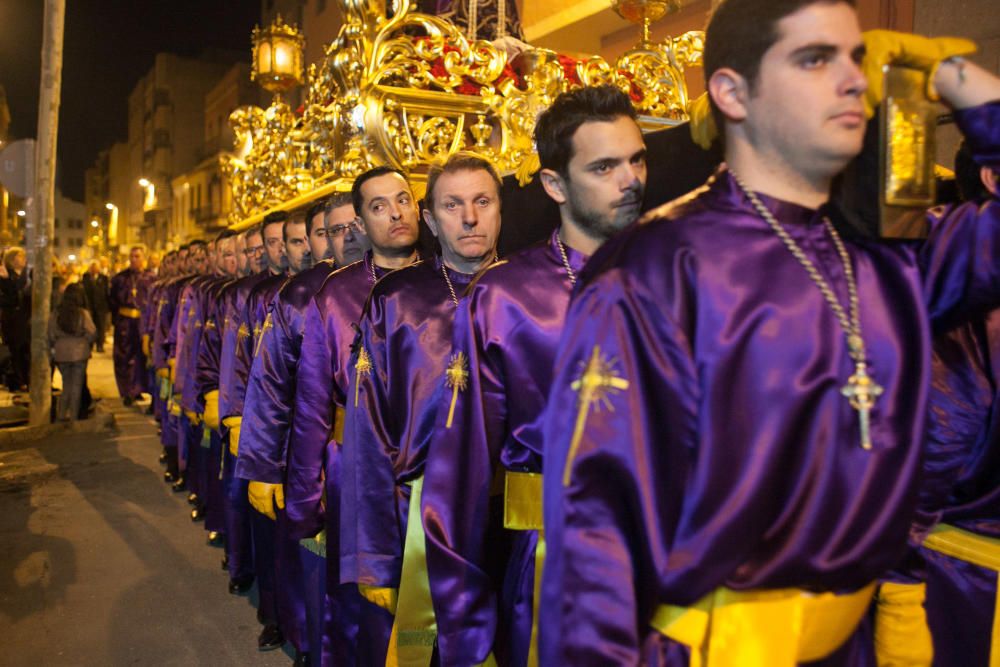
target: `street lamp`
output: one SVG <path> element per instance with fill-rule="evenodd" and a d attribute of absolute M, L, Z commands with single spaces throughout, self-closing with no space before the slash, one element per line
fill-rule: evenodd
<path fill-rule="evenodd" d="M 110 202 L 106 202 L 105 206 L 110 212 L 110 219 L 108 229 L 108 242 L 109 246 L 115 246 L 117 243 L 118 219 L 119 210 L 117 206 Z"/>
<path fill-rule="evenodd" d="M 141 187 L 146 188 L 150 186 L 151 182 L 147 179 L 143 177 L 138 180 L 138 183 Z"/>
<path fill-rule="evenodd" d="M 99 226 L 99 222 L 97 219 L 92 219 L 90 225 L 94 228 L 98 228 Z"/>
<path fill-rule="evenodd" d="M 26 216 L 26 211 L 24 210 L 18 210 L 16 213 L 17 216 L 22 218 Z"/>

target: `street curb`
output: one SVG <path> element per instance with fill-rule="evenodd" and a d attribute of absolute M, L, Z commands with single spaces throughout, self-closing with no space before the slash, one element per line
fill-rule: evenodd
<path fill-rule="evenodd" d="M 62 434 L 68 435 L 92 433 L 99 433 L 112 430 L 117 426 L 114 414 L 99 407 L 91 418 L 70 422 L 58 422 L 35 427 L 27 426 L 7 428 L 0 430 L 0 447 L 6 447 L 41 440 Z"/>

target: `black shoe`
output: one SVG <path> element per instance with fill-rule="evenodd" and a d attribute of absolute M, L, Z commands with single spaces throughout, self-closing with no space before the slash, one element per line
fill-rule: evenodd
<path fill-rule="evenodd" d="M 193 510 L 192 508 L 190 515 L 192 522 L 198 522 L 204 520 L 206 512 L 204 507 L 200 507 L 196 506 Z"/>
<path fill-rule="evenodd" d="M 160 464 L 164 464 L 164 466 L 167 462 L 167 456 L 165 452 L 164 452 L 159 455 L 159 456 L 158 460 Z"/>
<path fill-rule="evenodd" d="M 123 398 L 123 404 L 127 407 L 129 407 L 133 405 L 135 399 L 131 397 L 127 397 Z"/>
<path fill-rule="evenodd" d="M 293 667 L 309 667 L 311 664 L 310 652 L 304 652 L 296 651 L 295 661 L 294 659 Z"/>
<path fill-rule="evenodd" d="M 187 502 L 192 505 L 196 505 L 198 501 L 198 497 L 197 494 L 193 492 L 189 494 L 187 498 Z"/>
<path fill-rule="evenodd" d="M 229 593 L 235 595 L 239 595 L 247 593 L 252 588 L 254 581 L 254 575 L 245 575 L 240 577 L 230 579 L 228 587 Z"/>
<path fill-rule="evenodd" d="M 172 490 L 177 493 L 183 492 L 187 489 L 185 477 L 181 476 L 176 479 L 176 480 L 172 486 Z"/>
<path fill-rule="evenodd" d="M 166 483 L 171 483 L 177 480 L 176 474 L 168 470 L 164 472 L 163 478 Z"/>
<path fill-rule="evenodd" d="M 268 624 L 263 628 L 258 637 L 258 649 L 262 651 L 267 651 L 279 648 L 284 645 L 285 639 L 281 630 L 276 624 Z"/>

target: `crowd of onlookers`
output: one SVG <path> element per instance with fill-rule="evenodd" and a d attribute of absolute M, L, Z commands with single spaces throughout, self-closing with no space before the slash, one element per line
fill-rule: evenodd
<path fill-rule="evenodd" d="M 86 265 L 68 264 L 53 260 L 51 311 L 48 332 L 49 347 L 53 369 L 58 369 L 62 379 L 62 392 L 59 400 L 54 402 L 54 418 L 67 420 L 85 417 L 93 404 L 86 384 L 86 367 L 92 351 L 103 352 L 110 324 L 109 289 L 111 278 L 125 263 L 102 257 Z M 3 250 L 0 265 L 0 383 L 13 393 L 27 392 L 29 383 L 32 297 L 32 271 L 27 262 L 27 253 L 23 247 L 13 246 Z"/>

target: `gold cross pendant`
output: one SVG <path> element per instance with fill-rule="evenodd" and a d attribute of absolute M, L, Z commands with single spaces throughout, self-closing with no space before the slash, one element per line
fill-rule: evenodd
<path fill-rule="evenodd" d="M 861 445 L 864 450 L 872 450 L 872 444 L 870 430 L 870 414 L 875 404 L 876 398 L 882 394 L 884 389 L 869 376 L 864 362 L 858 362 L 854 373 L 849 377 L 848 382 L 841 390 L 842 395 L 848 398 L 852 408 L 858 411 L 861 440 Z"/>
<path fill-rule="evenodd" d="M 463 391 L 467 388 L 469 375 L 469 368 L 468 357 L 463 351 L 453 354 L 446 370 L 446 386 L 453 389 L 452 397 L 450 407 L 446 424 L 446 428 L 451 428 L 459 391 Z"/>
<path fill-rule="evenodd" d="M 609 397 L 609 393 L 622 391 L 629 388 L 629 381 L 619 375 L 615 368 L 616 360 L 607 358 L 601 354 L 599 346 L 595 346 L 589 360 L 584 367 L 581 376 L 571 384 L 571 388 L 578 393 L 578 411 L 573 434 L 564 470 L 563 481 L 564 486 L 568 486 L 570 479 L 570 469 L 580 443 L 589 413 L 591 405 L 597 405 L 598 412 L 603 404 L 610 412 L 614 409 Z"/>

